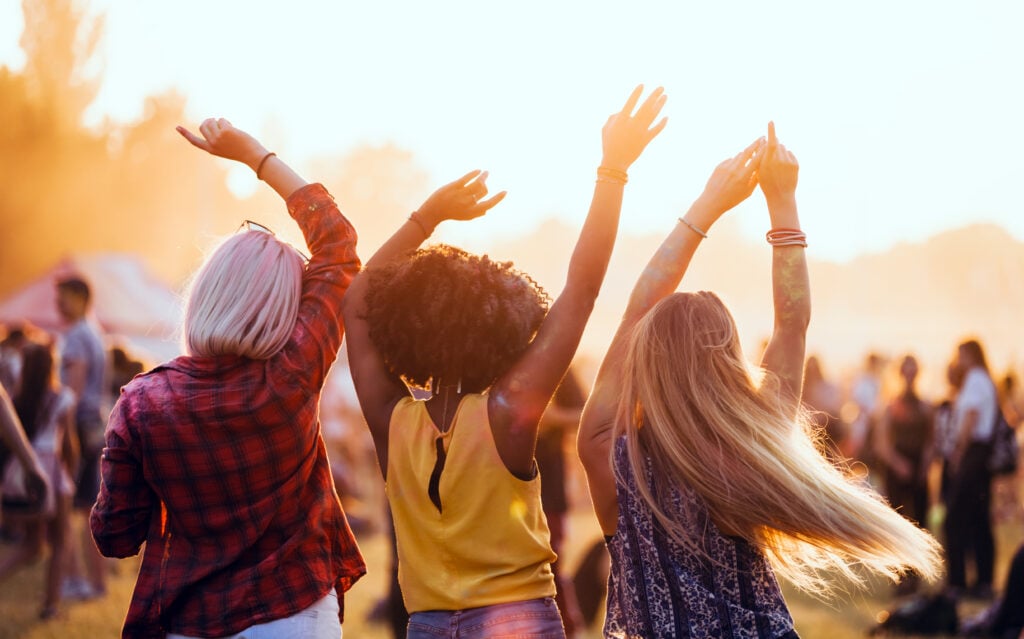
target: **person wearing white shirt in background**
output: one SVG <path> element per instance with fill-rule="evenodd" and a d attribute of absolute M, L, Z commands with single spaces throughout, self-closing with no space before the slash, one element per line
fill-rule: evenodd
<path fill-rule="evenodd" d="M 957 441 L 950 460 L 950 487 L 945 525 L 948 560 L 948 583 L 953 594 L 966 594 L 986 599 L 991 597 L 994 560 L 994 542 L 990 514 L 991 492 L 991 476 L 987 465 L 998 404 L 996 390 L 991 378 L 982 347 L 977 340 L 968 340 L 958 346 L 957 365 L 964 374 L 963 382 L 953 406 L 953 430 Z M 968 589 L 966 581 L 966 565 L 968 557 L 972 557 L 975 568 L 975 583 Z"/>

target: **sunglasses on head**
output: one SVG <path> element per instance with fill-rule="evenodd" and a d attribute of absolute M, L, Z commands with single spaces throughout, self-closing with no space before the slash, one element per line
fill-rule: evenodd
<path fill-rule="evenodd" d="M 251 220 L 244 220 L 241 224 L 237 232 L 247 232 L 254 231 L 268 234 L 277 237 L 273 230 L 266 226 Z M 308 263 L 310 258 L 306 254 L 294 247 L 291 247 L 303 258 L 304 262 Z"/>

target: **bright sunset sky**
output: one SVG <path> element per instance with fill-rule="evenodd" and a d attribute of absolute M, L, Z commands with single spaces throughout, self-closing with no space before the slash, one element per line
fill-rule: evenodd
<path fill-rule="evenodd" d="M 623 226 L 632 231 L 666 232 L 700 190 L 714 165 L 763 133 L 767 120 L 775 119 L 781 140 L 795 152 L 802 165 L 798 197 L 813 256 L 840 260 L 974 221 L 995 221 L 1024 239 L 1024 67 L 1024 2 L 891 1 L 833 2 L 466 2 L 296 1 L 94 0 L 87 7 L 108 14 L 101 51 L 104 85 L 89 117 L 130 121 L 140 115 L 144 97 L 175 87 L 187 97 L 193 125 L 208 115 L 222 116 L 264 138 L 269 146 L 297 165 L 319 154 L 339 154 L 359 143 L 393 142 L 412 151 L 436 184 L 478 167 L 491 170 L 491 189 L 511 192 L 490 218 L 455 232 L 487 236 L 529 227 L 550 214 L 582 222 L 600 152 L 600 127 L 637 83 L 667 87 L 669 126 L 631 170 Z M 21 1 L 0 0 L 0 63 L 20 69 Z M 752 237 L 768 228 L 762 198 L 757 194 L 736 213 Z M 253 187 L 246 175 L 235 188 Z"/>

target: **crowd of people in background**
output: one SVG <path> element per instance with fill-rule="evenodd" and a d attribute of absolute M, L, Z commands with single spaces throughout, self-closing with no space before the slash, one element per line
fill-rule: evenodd
<path fill-rule="evenodd" d="M 11 447 L 3 449 L 3 515 L 1 532 L 4 540 L 17 546 L 0 565 L 0 581 L 42 556 L 44 544 L 50 547 L 41 618 L 56 617 L 62 600 L 90 600 L 105 596 L 108 561 L 101 557 L 84 522 L 96 499 L 100 483 L 99 464 L 104 443 L 105 417 L 118 389 L 146 367 L 119 345 L 108 346 L 91 312 L 92 292 L 89 283 L 80 275 L 70 274 L 54 282 L 56 307 L 64 324 L 61 330 L 47 332 L 26 322 L 4 326 L 0 343 L 0 386 L 10 401 L 4 415 L 14 420 L 44 470 L 49 490 L 42 492 L 32 490 L 26 480 L 29 467 L 10 457 Z"/>
<path fill-rule="evenodd" d="M 151 369 L 122 345 L 107 344 L 90 312 L 92 288 L 75 273 L 54 282 L 60 331 L 10 324 L 0 334 L 0 468 L 3 472 L 1 580 L 48 554 L 41 618 L 56 617 L 63 601 L 104 598 L 111 558 L 144 553 L 123 635 L 183 639 L 229 636 L 257 627 L 271 637 L 301 623 L 303 636 L 339 637 L 346 591 L 367 571 L 355 539 L 362 534 L 386 533 L 394 546 L 389 571 L 391 590 L 376 611 L 398 637 L 579 636 L 604 598 L 606 636 L 797 636 L 775 574 L 810 592 L 832 587 L 823 567 L 858 582 L 864 569 L 892 578 L 896 597 L 939 590 L 954 600 L 991 603 L 961 630 L 974 636 L 1019 636 L 1024 630 L 1024 545 L 1016 552 L 1005 584 L 995 583 L 996 525 L 1024 525 L 1019 473 L 991 466 L 1003 420 L 1019 435 L 1024 405 L 1014 373 L 994 374 L 979 340 L 958 343 L 945 369 L 946 395 L 932 397 L 920 390 L 921 364 L 913 354 L 868 354 L 858 374 L 838 382 L 821 356 L 805 353 L 811 302 L 795 195 L 799 165 L 769 126 L 767 134 L 715 168 L 704 191 L 673 229 L 638 281 L 588 398 L 586 379 L 572 363 L 612 253 L 627 172 L 663 127 L 664 92 L 637 89 L 603 129 L 603 155 L 590 208 L 570 263 L 565 289 L 553 299 L 528 275 L 507 264 L 445 245 L 421 246 L 444 220 L 473 220 L 501 202 L 504 192 L 488 198 L 487 174 L 477 170 L 439 188 L 363 266 L 356 253 L 355 230 L 322 185 L 308 183 L 258 141 L 221 119 L 180 134 L 202 151 L 246 164 L 282 197 L 312 252 L 306 256 L 251 220 L 213 251 L 191 284 L 183 329 L 186 355 Z M 757 367 L 746 364 L 730 312 L 714 293 L 674 293 L 711 225 L 760 187 L 769 214 L 775 328 Z M 567 518 L 574 507 L 593 507 L 603 535 L 580 562 L 592 577 L 579 579 L 560 557 L 574 543 Z M 592 503 L 570 490 L 584 481 Z"/>

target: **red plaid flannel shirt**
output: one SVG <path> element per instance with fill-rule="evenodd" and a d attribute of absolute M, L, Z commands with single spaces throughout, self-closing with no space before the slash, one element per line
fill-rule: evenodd
<path fill-rule="evenodd" d="M 102 461 L 102 490 L 91 514 L 91 530 L 100 551 L 108 557 L 132 556 L 146 543 L 141 568 L 123 630 L 123 637 L 163 637 L 166 632 L 212 637 L 230 635 L 252 625 L 291 616 L 337 588 L 340 597 L 365 571 L 365 566 L 336 494 L 317 417 L 320 389 L 342 341 L 341 298 L 361 266 L 355 250 L 356 234 L 324 187 L 314 183 L 288 197 L 287 207 L 302 229 L 313 255 L 303 276 L 301 301 L 294 331 L 284 349 L 266 361 L 231 356 L 178 358 L 136 379 L 125 388 L 110 417 Z"/>

